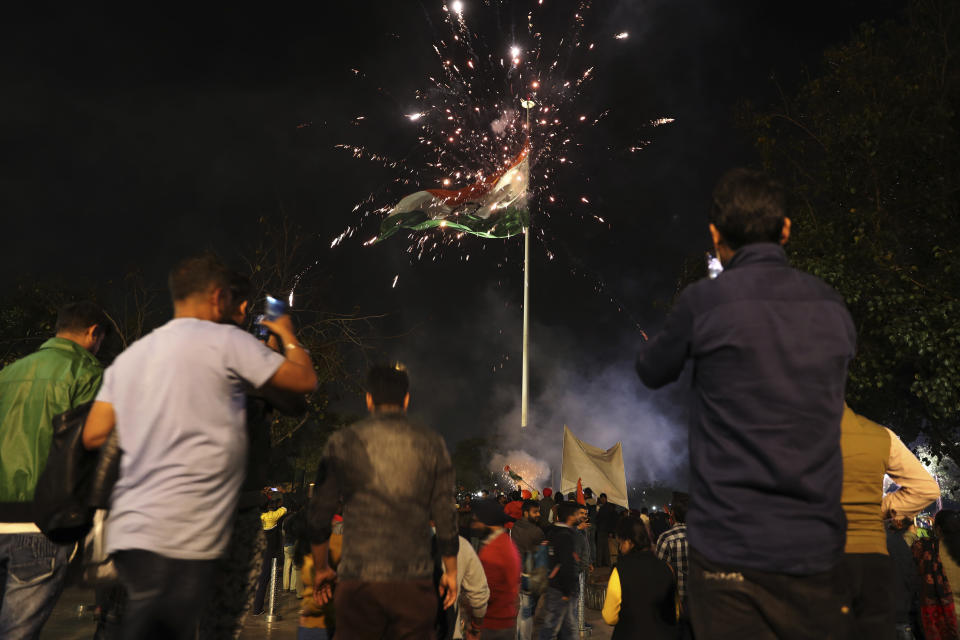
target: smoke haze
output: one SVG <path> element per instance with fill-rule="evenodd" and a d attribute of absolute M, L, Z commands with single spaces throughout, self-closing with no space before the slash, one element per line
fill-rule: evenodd
<path fill-rule="evenodd" d="M 530 426 L 520 428 L 520 370 L 521 318 L 519 305 L 509 303 L 502 291 L 491 288 L 476 298 L 472 324 L 434 327 L 406 338 L 399 358 L 409 366 L 412 388 L 411 413 L 444 434 L 452 451 L 460 439 L 483 435 L 496 450 L 506 455 L 493 460 L 490 471 L 501 471 L 506 463 L 518 468 L 522 461 L 537 472 L 533 479 L 520 474 L 538 489 L 547 486 L 558 487 L 564 425 L 568 425 L 577 437 L 604 450 L 622 441 L 628 487 L 657 483 L 683 490 L 687 485 L 687 376 L 665 389 L 651 392 L 642 385 L 632 367 L 640 335 L 625 328 L 621 335 L 579 335 L 564 327 L 532 322 L 530 331 L 531 353 Z M 464 424 L 486 424 L 480 433 L 464 431 Z"/>

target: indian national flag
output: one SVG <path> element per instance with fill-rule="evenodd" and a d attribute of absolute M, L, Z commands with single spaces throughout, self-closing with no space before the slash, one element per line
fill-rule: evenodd
<path fill-rule="evenodd" d="M 419 231 L 437 227 L 455 229 L 486 238 L 506 238 L 522 232 L 529 223 L 529 213 L 527 205 L 527 192 L 529 181 L 529 147 L 525 147 L 504 169 L 481 181 L 459 190 L 431 189 L 416 192 L 403 198 L 390 212 L 382 222 L 377 242 L 387 239 L 402 228 Z"/>

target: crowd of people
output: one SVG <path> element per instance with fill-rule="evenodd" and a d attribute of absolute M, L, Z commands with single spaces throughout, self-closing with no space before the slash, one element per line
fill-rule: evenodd
<path fill-rule="evenodd" d="M 611 566 L 601 615 L 617 638 L 958 638 L 956 597 L 960 597 L 960 515 L 947 509 L 937 513 L 931 532 L 915 529 L 915 516 L 940 497 L 937 483 L 893 432 L 856 413 L 846 404 L 845 383 L 856 345 L 855 325 L 841 297 L 819 279 L 789 267 L 783 247 L 792 232 L 779 185 L 759 172 L 740 169 L 725 174 L 714 191 L 708 226 L 723 273 L 685 288 L 658 335 L 639 346 L 636 370 L 642 383 L 655 389 L 672 382 L 691 364 L 690 496 L 678 494 L 665 512 L 628 511 L 589 491 L 557 496 L 551 490 L 456 500 L 454 471 L 443 437 L 406 416 L 410 400 L 408 375 L 401 365 L 372 367 L 366 381 L 367 417 L 332 434 L 325 446 L 311 498 L 287 504 L 264 503 L 263 443 L 273 411 L 300 414 L 318 381 L 309 352 L 300 344 L 289 315 L 260 321 L 271 335 L 261 340 L 243 329 L 251 295 L 250 282 L 211 254 L 183 260 L 169 274 L 174 319 L 132 344 L 104 370 L 95 356 L 112 324 L 102 309 L 87 301 L 64 306 L 54 337 L 0 373 L 0 639 L 36 638 L 58 599 L 78 540 L 53 537 L 38 527 L 37 481 L 49 468 L 51 444 L 81 414 L 78 445 L 103 458 L 114 441 L 121 455 L 103 535 L 124 605 L 115 609 L 115 636 L 128 640 L 159 638 L 236 638 L 249 613 L 259 613 L 275 560 L 303 599 L 299 635 L 306 640 L 337 638 L 572 638 L 581 635 L 578 611 L 595 567 Z M 884 492 L 885 475 L 897 488 Z M 300 585 L 290 576 L 299 564 Z"/>

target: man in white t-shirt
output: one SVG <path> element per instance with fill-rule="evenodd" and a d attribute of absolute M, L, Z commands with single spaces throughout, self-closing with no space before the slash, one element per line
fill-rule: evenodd
<path fill-rule="evenodd" d="M 266 387 L 298 393 L 314 391 L 317 381 L 310 356 L 297 340 L 288 316 L 262 323 L 280 338 L 285 355 L 275 352 L 230 322 L 238 301 L 248 294 L 237 290 L 235 274 L 211 254 L 185 260 L 172 269 L 169 280 L 175 318 L 130 346 L 106 371 L 103 384 L 86 423 L 82 440 L 89 449 L 100 447 L 115 426 L 122 453 L 119 478 L 113 490 L 105 540 L 130 599 L 122 623 L 122 638 L 194 638 L 198 618 L 211 589 L 216 559 L 226 550 L 246 461 L 245 390 Z"/>

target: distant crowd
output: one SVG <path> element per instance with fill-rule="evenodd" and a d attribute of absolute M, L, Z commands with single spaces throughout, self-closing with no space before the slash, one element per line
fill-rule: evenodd
<path fill-rule="evenodd" d="M 269 426 L 277 414 L 302 415 L 318 383 L 314 364 L 286 312 L 260 318 L 261 338 L 244 329 L 253 294 L 250 281 L 209 253 L 181 261 L 169 272 L 173 319 L 131 345 L 105 369 L 95 357 L 112 324 L 106 313 L 92 301 L 67 304 L 58 315 L 55 337 L 0 372 L 0 639 L 37 638 L 58 601 L 71 561 L 80 556 L 87 578 L 102 594 L 100 638 L 134 639 L 239 638 L 249 614 L 264 613 L 275 573 L 303 599 L 298 634 L 302 640 L 403 638 L 570 639 L 589 632 L 581 612 L 588 602 L 600 606 L 615 638 L 959 639 L 955 598 L 960 596 L 960 514 L 939 509 L 928 529 L 919 513 L 939 508 L 938 483 L 894 433 L 847 406 L 846 379 L 856 348 L 856 326 L 841 296 L 819 279 L 790 267 L 783 247 L 793 232 L 780 186 L 761 172 L 735 168 L 714 189 L 706 225 L 723 272 L 685 288 L 656 337 L 637 346 L 636 374 L 649 388 L 663 387 L 691 370 L 690 487 L 654 514 L 632 511 L 588 490 L 557 497 L 549 489 L 456 500 L 454 470 L 442 436 L 408 417 L 410 381 L 402 365 L 373 366 L 364 384 L 368 416 L 328 437 L 311 495 L 267 494 Z M 885 493 L 885 476 L 896 486 Z"/>

